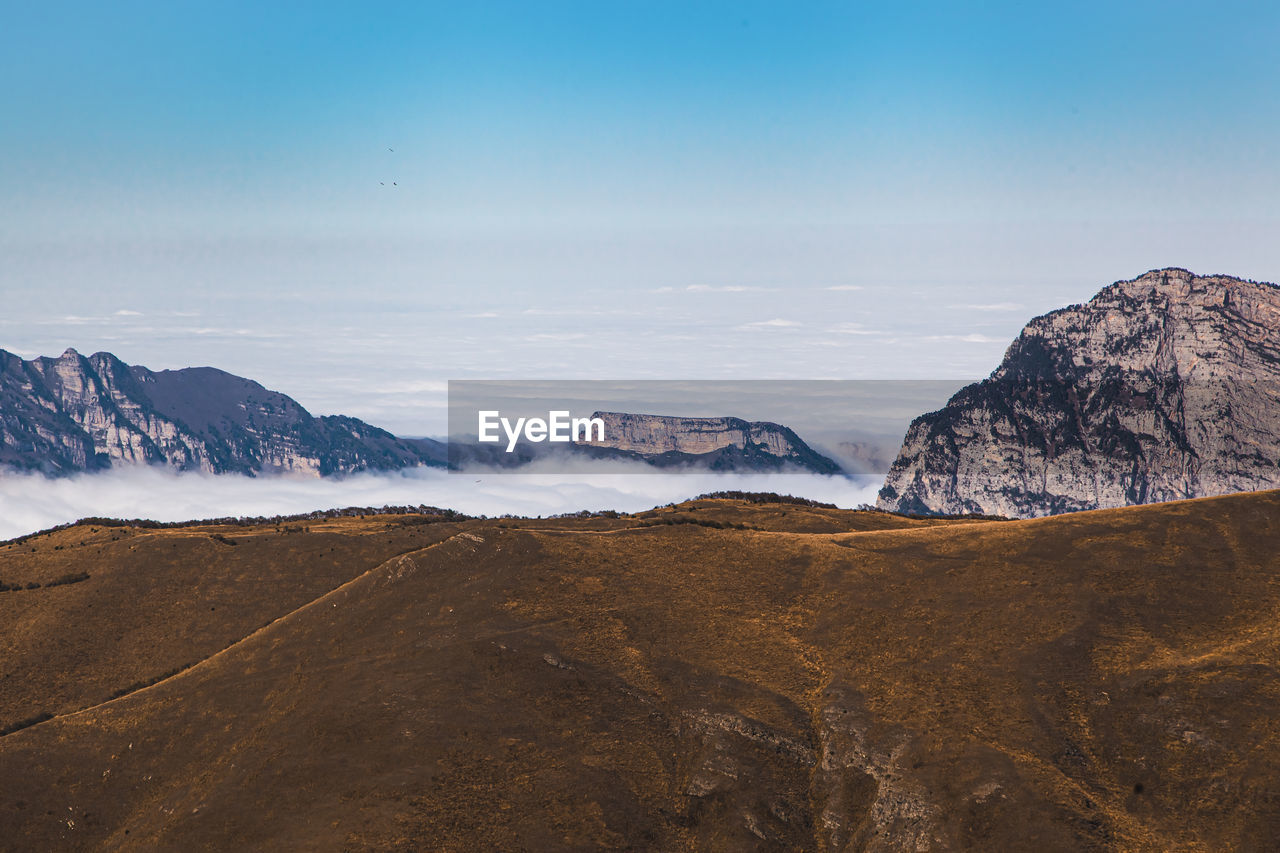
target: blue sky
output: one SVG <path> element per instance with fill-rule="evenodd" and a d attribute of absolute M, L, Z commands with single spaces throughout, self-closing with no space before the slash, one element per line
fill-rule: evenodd
<path fill-rule="evenodd" d="M 6 4 L 0 36 L 0 286 L 7 296 L 0 345 L 26 355 L 102 348 L 156 368 L 210 363 L 264 381 L 319 412 L 346 411 L 409 434 L 430 422 L 445 378 L 821 378 L 978 376 L 988 372 L 1029 316 L 1088 297 L 1106 283 L 1167 264 L 1270 280 L 1279 279 L 1280 67 L 1274 60 L 1280 9 L 1265 3 L 682 3 L 262 4 L 227 3 Z"/>

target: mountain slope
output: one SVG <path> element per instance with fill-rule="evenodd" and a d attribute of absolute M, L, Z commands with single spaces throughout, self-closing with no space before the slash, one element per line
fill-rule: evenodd
<path fill-rule="evenodd" d="M 706 500 L 618 519 L 466 521 L 402 527 L 393 516 L 289 526 L 130 530 L 117 542 L 84 526 L 0 548 L 0 577 L 21 586 L 78 564 L 91 576 L 82 582 L 0 593 L 4 649 L 36 667 L 0 684 L 10 715 L 50 710 L 55 716 L 0 737 L 0 849 L 321 849 L 1128 850 L 1265 849 L 1280 828 L 1273 781 L 1280 772 L 1277 552 L 1280 548 L 1280 493 L 1271 492 L 1014 522 L 919 521 L 880 513 Z M 191 649 L 179 625 L 231 597 L 281 603 L 240 622 L 238 641 L 206 618 Z M 133 653 L 95 640 L 147 591 L 165 605 L 129 618 L 133 634 L 153 638 Z M 65 690 L 67 660 L 100 674 L 94 687 L 54 701 L 39 694 Z M 130 684 L 168 656 L 194 665 L 143 687 Z M 295 567 L 338 547 L 322 581 Z M 80 627 L 75 615 L 102 609 L 100 627 Z M 59 647 L 41 671 L 38 649 Z"/>
<path fill-rule="evenodd" d="M 115 464 L 161 464 L 177 469 L 224 473 L 290 472 L 323 475 L 399 468 L 423 464 L 440 464 L 443 453 L 418 441 L 405 441 L 351 417 L 313 417 L 291 398 L 250 381 L 209 367 L 155 372 L 126 364 L 105 351 L 86 357 L 69 348 L 62 356 L 25 361 L 0 349 L 0 466 L 57 473 L 103 469 Z"/>
<path fill-rule="evenodd" d="M 1280 287 L 1222 276 L 1200 277 L 1181 269 L 1165 269 L 1108 286 L 1088 302 L 1031 320 L 989 378 L 959 391 L 942 410 L 921 416 L 912 423 L 878 500 L 882 508 L 901 511 L 1032 516 L 1270 488 L 1280 485 Z"/>

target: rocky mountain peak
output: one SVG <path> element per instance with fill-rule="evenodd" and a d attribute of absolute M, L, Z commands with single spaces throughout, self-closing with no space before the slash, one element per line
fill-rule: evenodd
<path fill-rule="evenodd" d="M 1273 284 L 1251 281 L 1223 275 L 1198 276 L 1186 270 L 1172 268 L 1153 271 L 1132 280 L 1118 282 L 1100 292 L 1090 303 L 1109 307 L 1142 305 L 1150 312 L 1184 320 L 1202 319 L 1214 314 L 1229 313 L 1250 323 L 1274 324 L 1280 311 L 1280 289 Z M 1246 333 L 1249 329 L 1243 328 L 1239 332 Z"/>
<path fill-rule="evenodd" d="M 1172 267 L 1109 285 L 1086 303 L 1052 312 L 1029 322 L 990 377 L 957 393 L 943 410 L 919 417 L 911 427 L 878 501 L 883 508 L 935 512 L 974 512 L 1028 516 L 1280 486 L 1280 287 L 1226 276 L 1201 276 Z"/>
<path fill-rule="evenodd" d="M 1235 378 L 1276 376 L 1280 351 L 1276 344 L 1276 330 L 1280 328 L 1280 287 L 1224 276 L 1199 276 L 1177 268 L 1152 271 L 1133 280 L 1117 282 L 1103 289 L 1090 302 L 1055 311 L 1030 321 L 991 377 L 997 380 L 1039 369 L 1059 376 L 1062 369 L 1110 368 L 1114 370 L 1200 378 L 1225 374 Z"/>

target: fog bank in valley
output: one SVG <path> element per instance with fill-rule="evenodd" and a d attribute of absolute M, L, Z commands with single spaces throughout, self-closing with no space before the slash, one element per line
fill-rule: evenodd
<path fill-rule="evenodd" d="M 38 474 L 0 474 L 0 540 L 88 517 L 137 518 L 171 521 L 230 516 L 271 516 L 350 506 L 427 505 L 449 508 L 471 515 L 546 515 L 587 510 L 637 511 L 709 492 L 725 490 L 766 491 L 790 494 L 850 507 L 874 502 L 881 479 L 832 477 L 812 474 L 722 474 L 707 472 L 660 472 L 644 465 L 619 463 L 616 473 L 580 474 L 548 473 L 511 474 L 479 470 L 453 473 L 425 468 L 392 473 L 362 474 L 340 479 L 176 473 L 158 468 L 119 468 L 103 473 L 50 479 Z"/>

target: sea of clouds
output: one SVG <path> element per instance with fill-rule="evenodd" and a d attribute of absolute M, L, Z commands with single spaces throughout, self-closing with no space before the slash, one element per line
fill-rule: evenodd
<path fill-rule="evenodd" d="M 118 468 L 100 473 L 51 478 L 36 474 L 0 474 L 0 540 L 88 517 L 139 518 L 168 521 L 223 517 L 288 515 L 348 506 L 431 505 L 475 515 L 541 516 L 585 510 L 637 511 L 715 491 L 731 490 L 775 492 L 800 496 L 849 508 L 874 502 L 881 480 L 798 473 L 767 473 L 659 472 L 640 463 L 618 463 L 616 473 L 511 473 L 478 469 L 456 472 L 427 468 L 335 478 L 220 475 L 175 472 L 152 467 Z"/>

